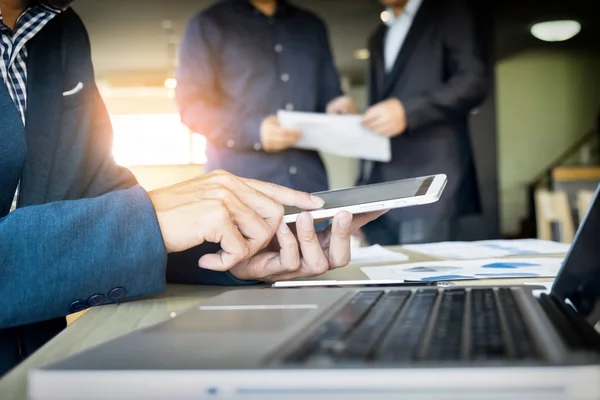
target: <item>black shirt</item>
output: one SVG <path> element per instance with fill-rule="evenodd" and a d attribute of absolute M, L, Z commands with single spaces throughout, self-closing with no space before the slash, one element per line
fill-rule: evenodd
<path fill-rule="evenodd" d="M 207 138 L 207 170 L 224 169 L 241 176 L 260 179 L 307 191 L 327 190 L 327 177 L 322 161 L 316 152 L 291 149 L 278 153 L 265 153 L 260 146 L 260 124 L 265 117 L 282 109 L 315 112 L 324 112 L 329 101 L 342 94 L 339 78 L 333 62 L 326 26 L 318 17 L 311 13 L 280 0 L 275 14 L 271 17 L 262 14 L 247 0 L 227 0 L 219 2 L 195 16 L 188 25 L 180 51 L 180 59 L 177 77 L 178 84 L 176 98 L 184 124 Z"/>

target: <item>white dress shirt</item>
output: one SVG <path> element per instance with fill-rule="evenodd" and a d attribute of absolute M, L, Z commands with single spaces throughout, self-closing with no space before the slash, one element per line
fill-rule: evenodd
<path fill-rule="evenodd" d="M 389 73 L 392 69 L 403 45 L 407 35 L 412 25 L 415 16 L 423 0 L 409 0 L 403 12 L 399 15 L 395 15 L 392 7 L 387 10 L 389 17 L 385 23 L 388 27 L 384 42 L 384 61 L 386 73 Z"/>

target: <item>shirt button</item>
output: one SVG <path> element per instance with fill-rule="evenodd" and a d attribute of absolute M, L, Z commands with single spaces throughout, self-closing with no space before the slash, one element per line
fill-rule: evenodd
<path fill-rule="evenodd" d="M 280 44 L 276 44 L 274 47 L 274 51 L 278 53 L 282 52 L 283 48 L 284 47 Z"/>
<path fill-rule="evenodd" d="M 230 141 L 229 139 L 226 143 L 227 147 L 231 148 L 233 147 L 235 143 L 234 141 L 230 139 Z"/>
<path fill-rule="evenodd" d="M 285 73 L 281 75 L 281 79 L 284 83 L 285 82 L 289 81 L 290 78 L 288 74 L 286 73 Z"/>
<path fill-rule="evenodd" d="M 258 151 L 262 149 L 262 145 L 259 143 L 255 143 L 254 145 L 254 149 Z"/>
<path fill-rule="evenodd" d="M 294 109 L 294 105 L 292 103 L 288 103 L 285 105 L 285 109 L 288 111 L 292 111 Z"/>
<path fill-rule="evenodd" d="M 293 175 L 297 174 L 297 168 L 296 166 L 292 166 L 289 168 L 289 172 L 292 176 Z"/>

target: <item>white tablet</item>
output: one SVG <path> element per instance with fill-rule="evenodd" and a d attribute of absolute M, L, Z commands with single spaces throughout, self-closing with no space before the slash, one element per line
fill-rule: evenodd
<path fill-rule="evenodd" d="M 436 175 L 349 188 L 315 193 L 313 194 L 325 200 L 325 204 L 321 209 L 309 211 L 314 220 L 327 219 L 332 218 L 341 211 L 347 211 L 353 214 L 357 214 L 380 210 L 385 210 L 434 203 L 439 199 L 447 183 L 447 176 L 443 174 Z M 284 218 L 285 223 L 293 223 L 303 210 L 293 207 L 286 207 Z"/>

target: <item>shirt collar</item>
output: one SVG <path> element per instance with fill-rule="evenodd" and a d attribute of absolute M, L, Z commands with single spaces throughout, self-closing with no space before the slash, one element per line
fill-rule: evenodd
<path fill-rule="evenodd" d="M 402 17 L 407 17 L 412 20 L 416 14 L 423 0 L 409 0 L 405 7 L 404 11 L 400 15 L 396 16 L 392 8 L 388 8 L 387 10 L 389 17 L 384 23 L 389 27 L 393 25 Z"/>
<path fill-rule="evenodd" d="M 29 7 L 24 10 L 22 16 L 33 8 L 34 9 L 38 7 L 43 7 L 44 9 L 53 11 L 57 13 L 63 12 L 67 9 L 72 5 L 73 1 L 69 1 L 71 2 L 66 2 L 64 6 L 60 8 L 52 7 L 45 4 L 40 4 L 39 2 L 35 2 L 33 6 Z M 2 11 L 0 7 L 0 29 L 5 28 L 5 26 L 3 23 Z"/>

